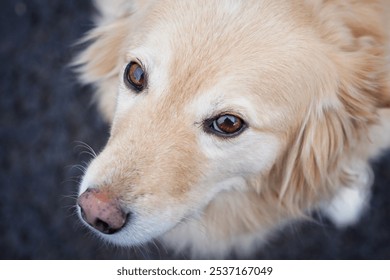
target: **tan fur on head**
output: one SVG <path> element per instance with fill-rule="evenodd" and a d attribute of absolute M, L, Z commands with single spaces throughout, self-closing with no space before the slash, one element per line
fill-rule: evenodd
<path fill-rule="evenodd" d="M 96 21 L 98 26 L 84 39 L 90 43 L 77 59 L 81 81 L 96 85 L 98 105 L 105 118 L 112 123 L 111 136 L 106 148 L 90 165 L 80 188 L 80 194 L 88 188 L 107 189 L 122 202 L 122 208 L 132 212 L 134 218 L 119 232 L 103 238 L 122 245 L 135 245 L 159 238 L 178 251 L 188 249 L 196 257 L 226 257 L 231 251 L 246 257 L 273 232 L 285 224 L 319 209 L 341 226 L 355 222 L 367 204 L 372 175 L 367 161 L 390 143 L 389 107 L 390 103 L 388 53 L 388 39 L 383 1 L 343 1 L 339 0 L 261 1 L 118 1 L 108 6 L 105 1 L 97 1 L 101 16 Z M 225 139 L 208 131 L 206 122 L 222 114 L 234 114 L 243 119 L 248 126 L 241 134 Z M 123 73 L 129 61 L 141 61 L 147 73 L 147 88 L 136 93 L 123 82 Z"/>

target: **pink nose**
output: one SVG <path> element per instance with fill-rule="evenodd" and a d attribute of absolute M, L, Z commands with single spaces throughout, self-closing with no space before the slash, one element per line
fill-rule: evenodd
<path fill-rule="evenodd" d="M 107 191 L 96 189 L 87 189 L 78 199 L 78 204 L 81 209 L 81 215 L 84 220 L 90 225 L 101 232 L 107 234 L 112 234 L 124 227 L 128 215 L 122 210 L 117 199 L 111 197 Z"/>

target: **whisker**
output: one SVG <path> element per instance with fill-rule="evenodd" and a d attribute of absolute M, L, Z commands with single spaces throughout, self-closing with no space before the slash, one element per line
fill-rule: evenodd
<path fill-rule="evenodd" d="M 76 141 L 74 142 L 79 144 L 74 147 L 77 148 L 83 148 L 87 150 L 85 151 L 83 151 L 79 154 L 81 154 L 85 153 L 89 155 L 93 158 L 95 158 L 97 157 L 97 153 L 95 151 L 91 146 L 86 143 L 82 141 Z"/>
<path fill-rule="evenodd" d="M 148 259 L 147 256 L 147 252 L 144 251 L 147 251 L 147 246 L 145 245 L 140 245 L 142 246 L 138 246 L 134 247 L 139 253 L 144 260 Z"/>
<path fill-rule="evenodd" d="M 74 177 L 66 179 L 65 180 L 60 183 L 62 184 L 69 183 L 71 183 L 69 182 L 74 183 L 78 185 L 81 183 L 81 179 L 83 179 L 79 176 L 75 177 Z"/>
<path fill-rule="evenodd" d="M 162 246 L 160 246 L 159 247 L 160 243 L 158 245 L 154 239 L 153 239 L 151 243 L 157 251 L 157 252 L 159 259 L 162 259 L 163 255 L 162 257 L 161 250 L 162 248 L 160 247 L 164 247 L 163 248 L 166 255 L 167 253 L 166 247 Z"/>
<path fill-rule="evenodd" d="M 76 200 L 78 198 L 78 194 L 76 191 L 75 193 L 67 195 L 63 195 L 62 194 L 61 199 L 72 199 Z"/>
<path fill-rule="evenodd" d="M 72 167 L 75 168 L 80 171 L 84 174 L 86 172 L 87 168 L 86 166 L 79 164 L 75 165 Z"/>
<path fill-rule="evenodd" d="M 92 157 L 92 158 L 96 158 L 96 154 L 93 153 L 87 150 L 88 151 L 82 151 L 81 150 L 80 155 L 86 154 Z"/>

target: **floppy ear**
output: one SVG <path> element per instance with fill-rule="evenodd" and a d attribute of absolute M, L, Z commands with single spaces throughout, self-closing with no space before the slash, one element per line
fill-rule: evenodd
<path fill-rule="evenodd" d="M 368 155 L 364 153 L 369 144 L 369 128 L 377 122 L 377 113 L 379 108 L 389 105 L 389 95 L 387 83 L 387 73 L 383 64 L 383 54 L 378 49 L 361 45 L 355 52 L 346 52 L 334 54 L 332 58 L 338 70 L 338 86 L 335 90 L 337 95 L 330 95 L 333 99 L 332 103 L 322 101 L 320 97 L 312 103 L 302 122 L 298 127 L 295 133 L 289 136 L 290 142 L 287 146 L 288 147 L 279 163 L 272 168 L 270 175 L 274 190 L 279 196 L 281 202 L 289 211 L 298 213 L 317 205 L 319 201 L 332 197 L 338 188 L 353 185 L 356 179 L 350 171 L 358 163 L 367 161 Z"/>
<path fill-rule="evenodd" d="M 93 84 L 96 88 L 96 93 L 95 97 L 99 108 L 105 119 L 110 122 L 112 120 L 116 104 L 116 98 L 121 61 L 123 58 L 126 41 L 128 34 L 129 24 L 129 20 L 131 12 L 131 5 L 132 1 L 114 0 L 116 1 L 95 1 L 100 14 L 95 18 L 96 26 L 79 42 L 88 46 L 77 56 L 71 65 L 75 66 L 81 82 L 85 84 Z M 124 4 L 121 8 L 119 4 Z M 115 8 L 118 9 L 115 13 Z"/>
<path fill-rule="evenodd" d="M 302 212 L 313 207 L 319 201 L 331 196 L 335 188 L 338 187 L 342 179 L 342 167 L 350 159 L 344 154 L 353 146 L 358 133 L 353 126 L 346 114 L 333 109 L 327 109 L 320 113 L 318 112 L 310 111 L 296 134 L 292 135 L 292 141 L 286 146 L 288 147 L 279 163 L 274 166 L 270 173 L 271 179 L 274 189 L 278 195 L 282 205 L 291 212 L 298 214 L 302 214 Z"/>
<path fill-rule="evenodd" d="M 96 27 L 80 42 L 89 44 L 85 50 L 81 52 L 74 62 L 77 67 L 77 71 L 79 72 L 81 81 L 86 84 L 93 84 L 103 80 L 108 79 L 114 76 L 118 73 L 118 64 L 124 45 L 124 37 L 126 33 L 126 27 L 127 21 L 124 19 L 105 25 Z"/>

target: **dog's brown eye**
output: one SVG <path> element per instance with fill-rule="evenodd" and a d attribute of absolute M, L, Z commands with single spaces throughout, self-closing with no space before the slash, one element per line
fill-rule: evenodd
<path fill-rule="evenodd" d="M 130 62 L 127 66 L 125 70 L 124 77 L 126 84 L 136 91 L 141 91 L 144 89 L 145 85 L 145 73 L 141 65 L 136 62 Z"/>
<path fill-rule="evenodd" d="M 228 114 L 224 115 L 222 115 L 209 121 L 208 120 L 209 124 L 208 126 L 211 131 L 212 132 L 218 135 L 227 136 L 234 136 L 238 135 L 242 131 L 245 126 L 245 125 L 244 121 L 240 118 L 236 116 Z"/>

